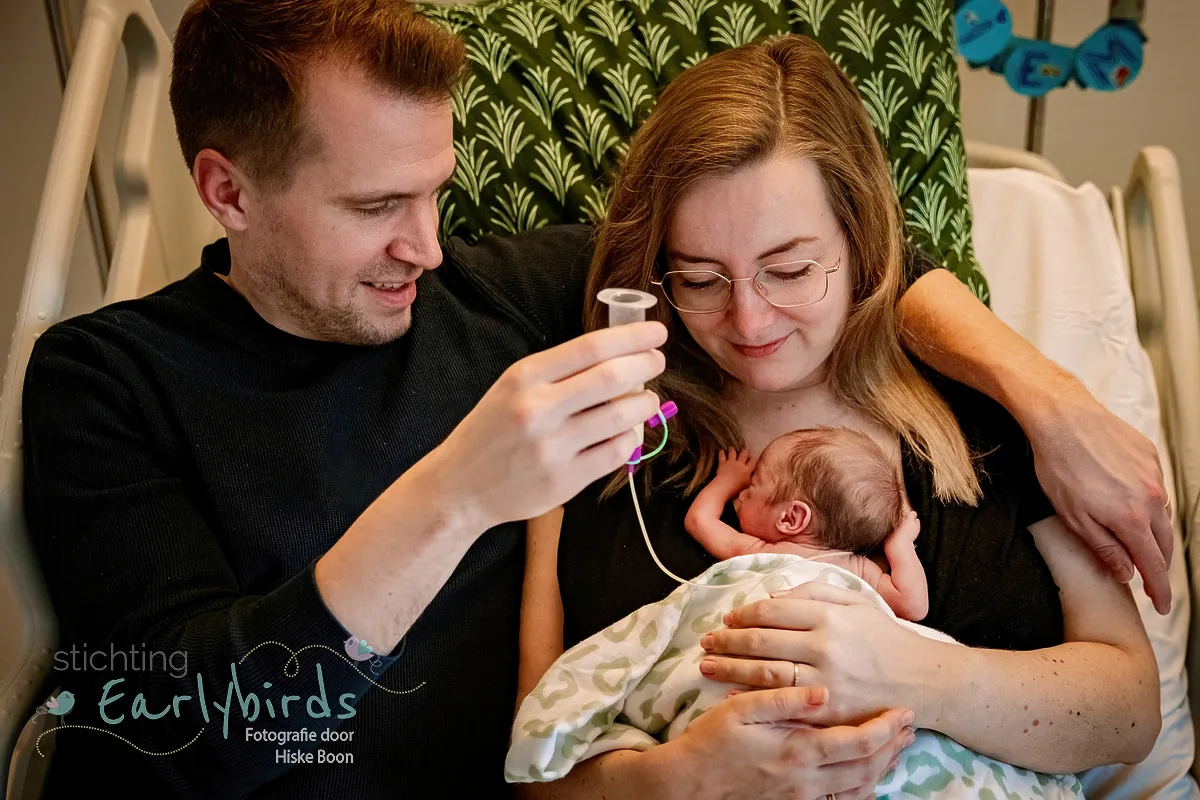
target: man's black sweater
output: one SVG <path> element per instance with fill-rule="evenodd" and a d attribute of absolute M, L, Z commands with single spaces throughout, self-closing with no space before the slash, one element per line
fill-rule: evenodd
<path fill-rule="evenodd" d="M 24 386 L 25 498 L 28 524 L 61 626 L 64 670 L 52 676 L 76 701 L 64 724 L 96 727 L 59 729 L 47 797 L 80 797 L 111 789 L 135 797 L 395 798 L 508 796 L 502 768 L 514 709 L 524 524 L 504 524 L 481 535 L 396 649 L 375 661 L 378 685 L 371 685 L 371 661 L 348 663 L 342 644 L 350 635 L 326 609 L 314 583 L 313 565 L 382 491 L 445 438 L 510 363 L 578 332 L 589 229 L 573 225 L 471 247 L 452 241 L 440 268 L 420 278 L 411 331 L 390 345 L 360 347 L 305 340 L 272 327 L 218 275 L 230 269 L 225 241 L 206 247 L 200 269 L 157 293 L 55 325 L 37 342 Z M 247 731 L 312 731 L 317 741 L 247 740 Z M 318 763 L 320 752 L 348 754 L 353 764 Z M 354 734 L 350 740 L 322 741 L 326 728 Z M 146 711 L 162 718 L 134 720 L 142 692 Z M 297 696 L 284 719 L 283 695 Z"/>

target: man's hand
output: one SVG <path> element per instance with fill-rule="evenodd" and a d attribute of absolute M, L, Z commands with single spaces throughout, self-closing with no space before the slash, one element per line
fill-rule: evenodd
<path fill-rule="evenodd" d="M 1092 548 L 1117 579 L 1124 583 L 1132 579 L 1134 566 L 1143 576 L 1145 589 L 1160 614 L 1169 612 L 1171 605 L 1169 566 L 1173 552 L 1173 538 L 1164 479 L 1155 444 L 1106 409 L 1075 379 L 1071 378 L 1052 392 L 1037 414 L 1021 421 L 1031 441 L 1038 480 L 1063 521 Z"/>
<path fill-rule="evenodd" d="M 666 361 L 658 349 L 666 340 L 666 328 L 659 322 L 644 322 L 599 330 L 522 360 L 510 367 L 430 458 L 461 501 L 463 511 L 475 521 L 479 532 L 502 522 L 534 518 L 570 499 L 587 485 L 623 466 L 636 446 L 634 429 L 655 413 L 660 403 L 653 391 L 630 392 L 662 373 Z"/>
<path fill-rule="evenodd" d="M 1160 613 L 1169 612 L 1171 596 L 1168 568 L 1174 549 L 1162 472 L 1154 445 L 1100 405 L 1077 379 L 1052 362 L 989 311 L 959 280 L 946 270 L 933 270 L 916 281 L 897 304 L 903 341 L 914 354 L 946 376 L 966 384 L 1001 403 L 1017 419 L 1032 444 L 1038 479 L 1059 516 L 1091 547 L 1119 580 L 1131 580 L 1134 565 L 1143 576 L 1146 592 Z"/>
<path fill-rule="evenodd" d="M 719 481 L 722 485 L 734 488 L 739 491 L 749 485 L 757 461 L 745 450 L 738 451 L 732 447 L 725 451 L 718 451 L 718 465 L 714 481 Z"/>
<path fill-rule="evenodd" d="M 470 547 L 488 529 L 504 522 L 537 517 L 564 503 L 590 483 L 619 468 L 630 457 L 637 439 L 633 431 L 659 408 L 653 391 L 631 392 L 663 371 L 666 360 L 656 348 L 666 342 L 666 327 L 654 322 L 627 325 L 594 332 L 513 364 L 442 443 L 404 473 L 373 502 L 315 566 L 314 576 L 323 600 L 342 626 L 384 653 L 392 651 L 423 609 L 433 600 Z"/>

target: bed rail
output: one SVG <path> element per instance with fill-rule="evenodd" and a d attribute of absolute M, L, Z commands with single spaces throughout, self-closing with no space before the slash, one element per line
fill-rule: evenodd
<path fill-rule="evenodd" d="M 166 103 L 171 47 L 149 0 L 90 0 L 86 7 L 65 88 L 62 107 L 38 215 L 19 308 L 0 396 L 0 640 L 7 645 L 0 650 L 0 781 L 10 799 L 37 795 L 37 763 L 31 773 L 32 729 L 18 739 L 35 708 L 54 687 L 50 666 L 57 628 L 37 564 L 28 545 L 21 514 L 21 387 L 25 368 L 36 339 L 61 317 L 75 239 L 118 52 L 124 48 L 128 70 L 114 170 L 120 214 L 104 302 L 130 298 L 167 282 L 166 266 L 184 249 L 190 250 L 182 264 L 193 264 L 198 248 L 186 231 L 203 227 L 196 198 L 174 141 L 172 120 Z"/>

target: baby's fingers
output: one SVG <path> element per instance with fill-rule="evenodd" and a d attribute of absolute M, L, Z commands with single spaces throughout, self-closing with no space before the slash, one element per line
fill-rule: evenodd
<path fill-rule="evenodd" d="M 893 537 L 903 541 L 915 541 L 919 534 L 920 528 L 920 521 L 915 511 L 910 511 L 902 518 L 898 527 L 890 534 L 890 538 Z"/>

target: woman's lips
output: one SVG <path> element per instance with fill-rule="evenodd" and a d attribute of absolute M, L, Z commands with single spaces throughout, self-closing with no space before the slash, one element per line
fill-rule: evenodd
<path fill-rule="evenodd" d="M 750 358 L 765 358 L 770 356 L 777 352 L 787 341 L 791 337 L 791 333 L 778 339 L 759 346 L 740 345 L 735 343 L 731 343 L 734 349 L 743 356 Z"/>

